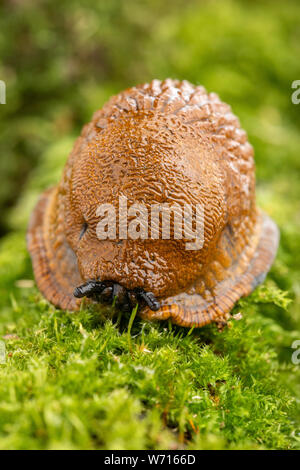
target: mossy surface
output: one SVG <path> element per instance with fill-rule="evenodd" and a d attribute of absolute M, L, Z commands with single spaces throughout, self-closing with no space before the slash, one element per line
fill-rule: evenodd
<path fill-rule="evenodd" d="M 1 164 L 7 171 L 0 193 L 3 202 L 11 188 L 18 188 L 20 173 L 27 173 L 18 200 L 4 213 L 6 234 L 0 241 L 0 339 L 6 346 L 6 363 L 0 365 L 0 449 L 265 449 L 300 449 L 300 366 L 292 362 L 293 342 L 300 339 L 300 223 L 299 190 L 300 106 L 291 103 L 291 82 L 299 78 L 300 34 L 299 29 L 300 7 L 297 1 L 275 2 L 226 1 L 194 2 L 187 8 L 184 2 L 146 2 L 128 1 L 120 8 L 116 2 L 80 2 L 75 0 L 71 12 L 66 1 L 57 2 L 56 10 L 46 1 L 44 8 L 19 5 L 10 17 L 10 26 L 2 25 L 8 36 L 23 28 L 31 42 L 32 55 L 20 59 L 23 67 L 17 78 L 18 66 L 4 54 L 4 65 L 0 66 L 1 73 L 13 79 L 1 125 L 9 118 L 14 125 L 1 134 L 9 165 Z M 166 76 L 176 77 L 205 85 L 209 91 L 215 91 L 233 107 L 255 148 L 258 204 L 279 224 L 281 238 L 278 256 L 264 284 L 235 306 L 232 319 L 221 334 L 214 326 L 191 330 L 175 327 L 167 323 L 147 323 L 136 317 L 129 329 L 129 316 L 107 318 L 107 312 L 85 307 L 77 314 L 57 310 L 44 299 L 34 285 L 31 265 L 25 242 L 25 232 L 30 212 L 42 190 L 58 181 L 65 161 L 80 127 L 111 94 L 132 84 Z M 35 88 L 30 80 L 31 70 L 37 70 L 44 49 L 46 68 Z M 48 19 L 56 25 L 61 46 L 57 47 Z M 80 72 L 80 87 L 67 74 Z M 101 68 L 93 59 L 95 50 L 102 54 Z M 30 95 L 36 98 L 35 106 L 29 106 Z M 22 153 L 31 158 L 26 163 L 22 159 Z M 21 42 L 22 34 L 10 43 Z M 15 175 L 9 184 L 10 171 Z M 2 38 L 0 49 L 6 46 Z M 60 66 L 68 63 L 69 70 Z"/>

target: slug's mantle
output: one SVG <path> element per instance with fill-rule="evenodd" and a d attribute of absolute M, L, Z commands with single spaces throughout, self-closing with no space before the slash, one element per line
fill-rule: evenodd
<path fill-rule="evenodd" d="M 188 82 L 168 79 L 162 82 L 157 80 L 128 89 L 114 97 L 100 110 L 95 113 L 91 122 L 84 127 L 67 161 L 62 178 L 58 186 L 43 193 L 32 215 L 28 230 L 28 246 L 38 287 L 48 300 L 62 309 L 78 310 L 84 295 L 92 301 L 109 302 L 116 298 L 118 306 L 130 309 L 136 301 L 140 304 L 139 314 L 148 319 L 171 319 L 174 323 L 184 326 L 201 326 L 211 322 L 225 323 L 234 304 L 241 296 L 247 295 L 263 280 L 271 265 L 277 249 L 279 235 L 277 227 L 269 217 L 256 207 L 253 150 L 244 131 L 228 105 L 220 101 L 218 96 Z M 96 231 L 98 221 L 96 213 L 100 204 L 113 204 L 122 194 L 130 203 L 141 202 L 148 207 L 154 203 L 201 204 L 204 208 L 204 242 L 201 249 L 192 251 L 185 250 L 186 240 L 168 239 L 131 239 L 99 240 Z"/>

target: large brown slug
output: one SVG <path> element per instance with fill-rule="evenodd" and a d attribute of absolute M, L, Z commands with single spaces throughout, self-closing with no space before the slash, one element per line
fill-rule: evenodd
<path fill-rule="evenodd" d="M 91 122 L 85 126 L 70 155 L 58 186 L 43 193 L 31 217 L 28 232 L 28 246 L 38 287 L 48 300 L 62 309 L 78 310 L 83 297 L 89 297 L 89 301 L 110 302 L 115 301 L 120 308 L 130 309 L 138 301 L 140 314 L 147 319 L 171 319 L 174 323 L 184 326 L 200 326 L 213 322 L 224 325 L 235 302 L 242 296 L 248 295 L 264 278 L 272 263 L 277 249 L 279 235 L 277 227 L 269 217 L 256 207 L 253 150 L 231 109 L 213 93 L 208 94 L 203 87 L 169 79 L 162 82 L 157 80 L 127 90 L 114 97 L 100 110 L 96 112 Z M 162 239 L 160 226 L 158 237 L 126 239 L 117 231 L 115 239 L 98 239 L 99 205 L 112 204 L 119 211 L 119 197 L 127 198 L 128 206 L 141 202 L 149 211 L 153 204 L 199 205 L 204 208 L 203 245 L 200 249 L 186 250 L 186 238 L 176 239 L 173 217 L 171 222 L 169 239 Z"/>

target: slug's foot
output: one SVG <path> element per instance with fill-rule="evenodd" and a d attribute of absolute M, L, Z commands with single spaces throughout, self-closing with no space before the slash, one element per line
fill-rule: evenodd
<path fill-rule="evenodd" d="M 131 311 L 137 303 L 146 304 L 151 310 L 156 311 L 160 308 L 160 304 L 157 300 L 152 292 L 146 292 L 141 288 L 136 288 L 132 290 L 129 290 L 117 283 L 110 281 L 99 281 L 91 280 L 77 287 L 76 287 L 73 293 L 75 297 L 80 298 L 87 297 L 92 299 L 97 302 L 104 303 L 109 303 L 113 304 L 118 308 L 124 311 Z"/>

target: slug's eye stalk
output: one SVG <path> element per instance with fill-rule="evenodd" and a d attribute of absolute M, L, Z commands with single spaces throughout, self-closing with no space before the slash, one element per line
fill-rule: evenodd
<path fill-rule="evenodd" d="M 138 288 L 139 289 L 135 289 L 135 294 L 137 298 L 143 300 L 151 310 L 156 311 L 160 308 L 160 304 L 152 292 L 146 292 L 142 289 Z"/>
<path fill-rule="evenodd" d="M 91 280 L 86 283 L 79 286 L 74 289 L 73 295 L 78 298 L 88 297 L 92 297 L 94 295 L 103 293 L 102 292 L 106 286 L 105 284 L 98 281 L 95 281 Z"/>

